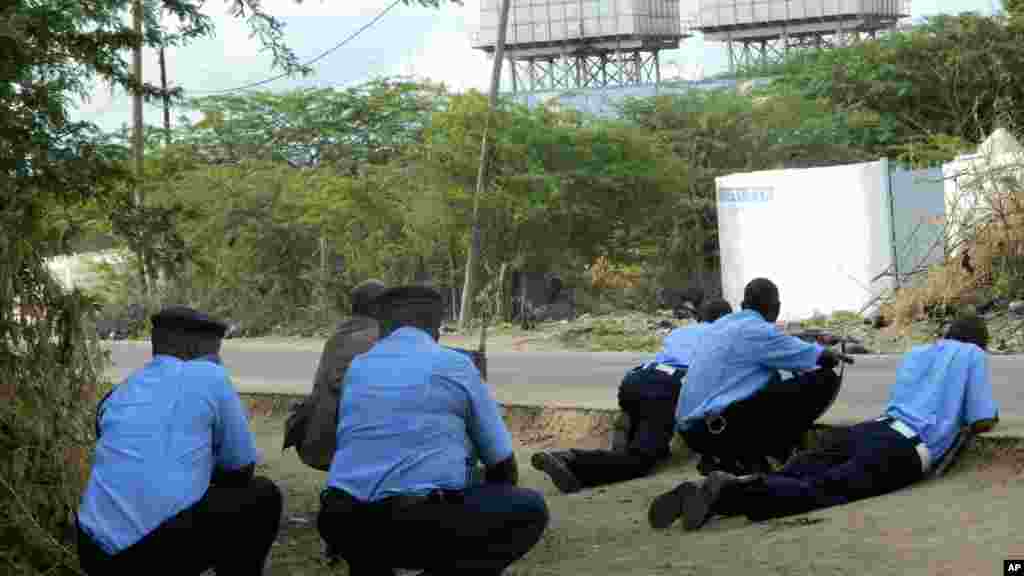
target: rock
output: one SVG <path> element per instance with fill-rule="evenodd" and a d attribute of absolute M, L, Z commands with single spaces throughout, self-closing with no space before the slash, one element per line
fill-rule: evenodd
<path fill-rule="evenodd" d="M 1018 301 L 1009 302 L 1009 311 L 1011 315 L 1018 317 L 1024 317 L 1024 301 Z"/>
<path fill-rule="evenodd" d="M 672 322 L 668 320 L 661 320 L 657 322 L 656 327 L 658 328 L 671 330 L 675 326 Z"/>

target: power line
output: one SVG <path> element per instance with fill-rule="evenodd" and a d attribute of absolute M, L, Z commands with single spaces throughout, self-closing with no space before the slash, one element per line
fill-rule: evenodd
<path fill-rule="evenodd" d="M 365 31 L 374 25 L 396 6 L 404 2 L 404 0 L 395 0 L 366 24 L 354 32 L 337 44 L 304 64 L 302 66 L 309 66 L 317 62 L 337 50 L 341 48 Z M 264 85 L 286 77 L 291 74 L 286 72 L 267 79 L 233 88 L 220 90 L 209 90 L 187 91 L 193 94 L 222 94 L 237 91 L 245 90 Z"/>

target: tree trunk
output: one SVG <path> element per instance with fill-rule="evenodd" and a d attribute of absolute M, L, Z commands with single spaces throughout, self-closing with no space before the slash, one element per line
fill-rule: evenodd
<path fill-rule="evenodd" d="M 504 262 L 500 265 L 498 279 L 498 288 L 496 292 L 495 314 L 494 315 L 495 318 L 504 319 L 507 301 L 506 280 L 506 275 L 508 267 L 508 262 Z"/>
<path fill-rule="evenodd" d="M 170 97 L 167 79 L 166 71 L 165 50 L 163 45 L 159 50 L 159 61 L 161 80 L 161 85 L 163 105 L 163 117 L 165 137 L 165 146 L 170 146 L 171 142 L 170 105 Z"/>
<path fill-rule="evenodd" d="M 133 25 L 134 31 L 139 37 L 133 48 L 133 67 L 134 71 L 133 96 L 133 150 L 136 176 L 138 180 L 134 188 L 134 202 L 137 208 L 141 208 L 144 203 L 141 181 L 144 174 L 144 140 L 142 78 L 142 45 L 143 23 L 143 7 L 142 0 L 133 0 Z M 151 270 L 149 266 L 148 249 L 144 244 L 139 246 L 138 254 L 140 265 L 141 283 L 144 293 L 148 298 L 152 293 L 150 284 Z"/>
<path fill-rule="evenodd" d="M 450 290 L 451 290 L 450 307 L 450 318 L 453 322 L 459 318 L 459 297 L 457 285 L 458 281 L 457 266 L 454 241 L 449 242 Z"/>

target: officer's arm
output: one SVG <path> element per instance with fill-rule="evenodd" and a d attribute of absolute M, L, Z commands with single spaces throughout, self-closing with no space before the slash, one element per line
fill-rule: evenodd
<path fill-rule="evenodd" d="M 964 418 L 973 433 L 977 434 L 987 432 L 993 429 L 998 421 L 998 407 L 993 397 L 991 385 L 990 372 L 987 355 L 979 349 L 975 349 L 968 377 L 964 401 Z"/>
<path fill-rule="evenodd" d="M 518 484 L 518 468 L 513 451 L 511 437 L 502 419 L 499 407 L 489 387 L 481 380 L 479 371 L 470 361 L 463 361 L 446 376 L 456 380 L 467 392 L 469 399 L 469 414 L 467 414 L 467 429 L 471 440 L 477 448 L 485 467 L 485 479 L 487 483 Z"/>
<path fill-rule="evenodd" d="M 244 407 L 238 394 L 225 375 L 220 384 L 219 404 L 214 433 L 214 450 L 215 464 L 211 484 L 226 486 L 247 484 L 253 476 L 257 454 L 254 439 L 249 427 Z"/>
<path fill-rule="evenodd" d="M 788 371 L 809 370 L 817 366 L 820 358 L 824 354 L 826 349 L 819 344 L 806 342 L 796 337 L 783 333 L 773 325 L 767 324 L 750 327 L 744 331 L 745 346 L 754 356 L 756 362 L 768 368 Z"/>

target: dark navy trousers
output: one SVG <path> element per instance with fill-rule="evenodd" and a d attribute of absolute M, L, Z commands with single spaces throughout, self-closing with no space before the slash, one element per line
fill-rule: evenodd
<path fill-rule="evenodd" d="M 801 444 L 805 434 L 834 401 L 841 383 L 839 376 L 832 369 L 818 369 L 801 373 L 787 379 L 777 378 L 752 396 L 732 404 L 721 414 L 725 421 L 725 428 L 715 435 L 704 421 L 698 421 L 681 433 L 688 447 L 703 456 L 712 456 L 728 462 L 737 462 L 755 471 L 766 456 L 785 462 Z"/>
<path fill-rule="evenodd" d="M 764 476 L 759 482 L 738 487 L 736 493 L 723 495 L 723 512 L 744 515 L 754 521 L 798 514 L 877 496 L 901 489 L 923 479 L 921 459 L 915 448 L 917 442 L 902 435 L 884 422 L 872 421 L 853 426 L 835 442 L 821 450 L 798 455 L 778 473 Z"/>
<path fill-rule="evenodd" d="M 318 519 L 318 529 L 325 542 L 347 562 L 352 576 L 393 576 L 395 568 L 427 570 L 430 574 L 496 576 L 531 549 L 540 539 L 549 519 L 548 510 L 541 494 L 535 491 L 506 484 L 486 484 L 468 488 L 455 499 L 447 501 L 431 501 L 404 506 L 359 502 L 343 492 L 331 489 L 325 491 Z"/>
<path fill-rule="evenodd" d="M 570 469 L 584 487 L 593 487 L 640 478 L 649 474 L 657 462 L 670 455 L 670 444 L 675 432 L 674 414 L 686 369 L 676 369 L 671 374 L 650 363 L 630 370 L 624 377 L 618 392 L 619 407 L 629 416 L 630 427 L 626 451 L 590 450 L 572 450 L 574 457 L 567 462 Z"/>
<path fill-rule="evenodd" d="M 137 543 L 114 555 L 107 554 L 83 529 L 78 528 L 78 552 L 82 570 L 91 576 L 133 576 L 141 574 L 172 574 L 184 576 L 198 576 L 209 568 L 215 568 L 218 575 L 260 576 L 279 529 L 283 505 L 282 493 L 272 481 L 256 475 L 244 487 L 212 486 L 200 501 L 167 520 Z"/>

